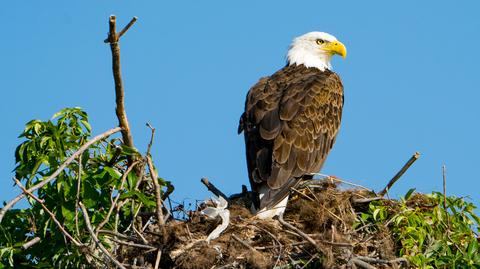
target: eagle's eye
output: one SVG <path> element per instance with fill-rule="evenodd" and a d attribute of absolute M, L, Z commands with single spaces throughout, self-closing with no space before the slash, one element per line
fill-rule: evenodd
<path fill-rule="evenodd" d="M 317 39 L 316 42 L 318 45 L 321 45 L 325 43 L 326 42 L 322 39 Z"/>

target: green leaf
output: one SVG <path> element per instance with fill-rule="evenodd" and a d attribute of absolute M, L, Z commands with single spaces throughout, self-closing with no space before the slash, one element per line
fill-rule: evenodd
<path fill-rule="evenodd" d="M 89 133 L 90 131 L 91 133 L 91 126 L 87 120 L 83 120 L 82 118 L 81 122 L 85 127 Z"/>
<path fill-rule="evenodd" d="M 120 196 L 120 199 L 122 199 L 134 197 L 138 198 L 141 202 L 147 206 L 152 207 L 156 206 L 156 204 L 152 197 L 149 197 L 142 193 L 138 191 L 130 191 L 126 193 L 125 193 Z"/>
<path fill-rule="evenodd" d="M 107 171 L 107 172 L 112 178 L 117 179 L 121 178 L 122 174 L 120 172 L 113 168 L 109 167 L 104 167 L 104 170 Z"/>
<path fill-rule="evenodd" d="M 378 208 L 374 210 L 373 215 L 373 219 L 376 220 L 377 220 L 377 216 L 380 211 L 380 208 Z"/>
<path fill-rule="evenodd" d="M 411 188 L 406 194 L 404 199 L 407 200 L 411 197 L 411 196 L 416 190 L 416 188 Z"/>

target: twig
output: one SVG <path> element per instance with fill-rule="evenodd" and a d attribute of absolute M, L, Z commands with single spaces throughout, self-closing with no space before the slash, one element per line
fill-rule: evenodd
<path fill-rule="evenodd" d="M 52 181 L 54 179 L 73 161 L 93 144 L 100 140 L 101 140 L 123 129 L 120 127 L 116 127 L 96 136 L 91 140 L 86 143 L 81 147 L 66 160 L 55 172 L 35 185 L 26 190 L 31 193 L 41 188 Z M 26 193 L 22 193 L 17 196 L 8 202 L 0 211 L 0 223 L 1 223 L 6 212 L 12 207 L 19 201 L 25 197 Z"/>
<path fill-rule="evenodd" d="M 131 26 L 137 21 L 138 17 L 133 17 L 131 21 L 118 33 L 118 39 L 125 34 L 126 30 L 127 32 Z M 104 40 L 104 43 L 110 43 L 110 39 L 108 38 Z"/>
<path fill-rule="evenodd" d="M 378 259 L 370 257 L 362 256 L 357 256 L 356 258 L 365 262 L 380 264 L 389 264 L 404 263 L 407 265 L 409 264 L 407 259 L 400 257 L 402 258 L 397 258 L 392 260 Z"/>
<path fill-rule="evenodd" d="M 229 198 L 222 192 L 217 188 L 206 178 L 202 178 L 201 181 L 207 188 L 210 191 L 214 194 L 220 197 L 220 196 L 224 198 L 228 203 L 230 205 L 231 203 Z"/>
<path fill-rule="evenodd" d="M 234 234 L 233 234 L 230 236 L 247 248 L 253 251 L 256 251 L 255 248 L 254 248 L 248 243 L 238 237 Z"/>
<path fill-rule="evenodd" d="M 138 241 L 138 239 L 134 237 L 129 236 L 116 232 L 108 230 L 99 230 L 98 233 L 101 234 L 105 234 L 110 235 L 121 238 L 128 240 L 134 241 Z"/>
<path fill-rule="evenodd" d="M 146 123 L 147 127 L 149 127 L 151 130 L 151 136 L 150 141 L 147 148 L 147 154 L 145 155 L 150 156 L 151 156 L 150 151 L 151 153 L 151 148 L 154 140 L 155 130 L 156 130 L 150 123 Z"/>
<path fill-rule="evenodd" d="M 158 269 L 160 264 L 161 256 L 162 252 L 161 249 L 158 249 L 156 258 L 155 265 L 154 269 Z"/>
<path fill-rule="evenodd" d="M 448 229 L 450 229 L 450 223 L 449 218 L 447 205 L 446 190 L 446 167 L 444 164 L 442 167 L 443 186 L 443 202 L 445 214 L 446 215 L 447 225 Z"/>
<path fill-rule="evenodd" d="M 150 156 L 147 156 L 147 163 L 149 168 L 150 176 L 153 182 L 155 188 L 155 192 L 157 209 L 157 216 L 159 224 L 161 225 L 164 232 L 165 232 L 164 222 L 162 205 L 161 192 L 161 188 L 158 182 L 158 177 L 156 172 L 153 166 L 152 161 Z"/>
<path fill-rule="evenodd" d="M 379 196 L 384 196 L 390 189 L 394 184 L 409 168 L 420 156 L 420 152 L 416 152 L 407 162 L 393 178 L 389 181 L 387 185 L 379 194 Z"/>
<path fill-rule="evenodd" d="M 352 198 L 352 203 L 358 204 L 365 203 L 369 203 L 373 201 L 382 200 L 386 199 L 383 197 L 372 197 L 370 198 Z"/>
<path fill-rule="evenodd" d="M 98 234 L 99 230 L 103 228 L 104 225 L 108 222 L 113 211 L 116 206 L 121 195 L 120 191 L 123 190 L 126 179 L 133 168 L 137 163 L 138 165 L 138 161 L 136 161 L 130 165 L 122 176 L 120 186 L 118 190 L 118 193 L 109 210 L 106 216 L 102 222 L 97 226 L 96 230 L 96 234 L 98 237 Z"/>
<path fill-rule="evenodd" d="M 292 187 L 291 186 L 291 190 L 292 190 L 297 193 L 301 196 L 313 202 L 315 201 L 314 199 L 310 197 L 296 189 Z"/>
<path fill-rule="evenodd" d="M 118 239 L 112 238 L 111 239 L 111 240 L 119 244 L 125 245 L 137 248 L 148 249 L 157 249 L 157 247 L 152 246 L 148 245 L 135 243 L 123 241 Z"/>
<path fill-rule="evenodd" d="M 76 228 L 77 236 L 80 236 L 78 218 L 78 213 L 79 205 L 78 205 L 80 197 L 81 185 L 82 166 L 82 155 L 79 155 L 78 160 L 78 170 L 77 189 L 75 207 L 75 224 Z"/>
<path fill-rule="evenodd" d="M 317 243 L 309 236 L 299 229 L 292 225 L 286 222 L 283 218 L 283 213 L 278 216 L 278 218 L 279 222 L 284 226 L 294 231 L 299 235 L 301 236 L 306 240 L 315 247 L 318 252 L 323 253 L 323 251 Z"/>
<path fill-rule="evenodd" d="M 368 263 L 357 258 L 351 258 L 353 259 L 349 260 L 357 266 L 364 269 L 375 269 L 377 268 L 373 266 Z"/>
<path fill-rule="evenodd" d="M 63 234 L 64 235 L 69 239 L 78 247 L 82 246 L 83 245 L 74 238 L 66 231 L 61 223 L 57 220 L 55 216 L 44 204 L 44 202 L 34 195 L 28 190 L 24 187 L 18 179 L 14 178 L 13 179 L 15 182 L 23 192 L 24 193 L 32 198 L 39 203 L 44 210 L 50 217 L 54 222 Z"/>
<path fill-rule="evenodd" d="M 33 239 L 29 241 L 22 245 L 22 249 L 26 250 L 27 249 L 41 241 L 40 237 L 34 237 Z"/>
<path fill-rule="evenodd" d="M 136 234 L 140 237 L 143 243 L 147 245 L 148 244 L 150 243 L 146 240 L 146 239 L 135 227 L 135 225 L 133 225 L 132 228 Z"/>
<path fill-rule="evenodd" d="M 338 182 L 360 188 L 371 192 L 372 190 L 368 188 L 358 184 L 352 183 L 352 182 L 341 179 L 335 176 L 331 176 L 318 173 L 315 173 L 311 175 L 318 175 L 326 177 L 326 180 L 336 181 Z M 300 184 L 300 187 L 307 186 L 314 187 L 312 186 L 316 184 L 314 183 L 322 183 L 324 179 L 313 179 L 309 180 L 306 180 L 305 183 Z"/>
<path fill-rule="evenodd" d="M 87 228 L 93 239 L 95 243 L 106 256 L 118 267 L 122 269 L 126 269 L 126 267 L 112 256 L 112 255 L 103 245 L 95 234 L 90 222 L 87 210 L 83 204 L 82 202 L 79 202 L 80 207 L 83 213 L 85 221 Z"/>

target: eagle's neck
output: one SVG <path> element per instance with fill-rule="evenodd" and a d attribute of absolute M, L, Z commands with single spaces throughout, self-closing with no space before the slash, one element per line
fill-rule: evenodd
<path fill-rule="evenodd" d="M 298 45 L 290 48 L 287 55 L 287 59 L 288 65 L 303 65 L 307 67 L 314 67 L 322 71 L 329 70 L 332 68 L 330 61 L 332 56 L 321 52 L 317 50 L 313 50 L 310 48 L 299 46 Z"/>

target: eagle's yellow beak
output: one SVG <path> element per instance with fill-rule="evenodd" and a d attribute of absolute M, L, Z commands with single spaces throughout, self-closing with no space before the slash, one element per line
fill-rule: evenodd
<path fill-rule="evenodd" d="M 339 41 L 334 41 L 327 44 L 323 47 L 323 50 L 329 53 L 333 54 L 337 54 L 343 57 L 344 58 L 346 58 L 347 52 L 345 45 Z"/>

